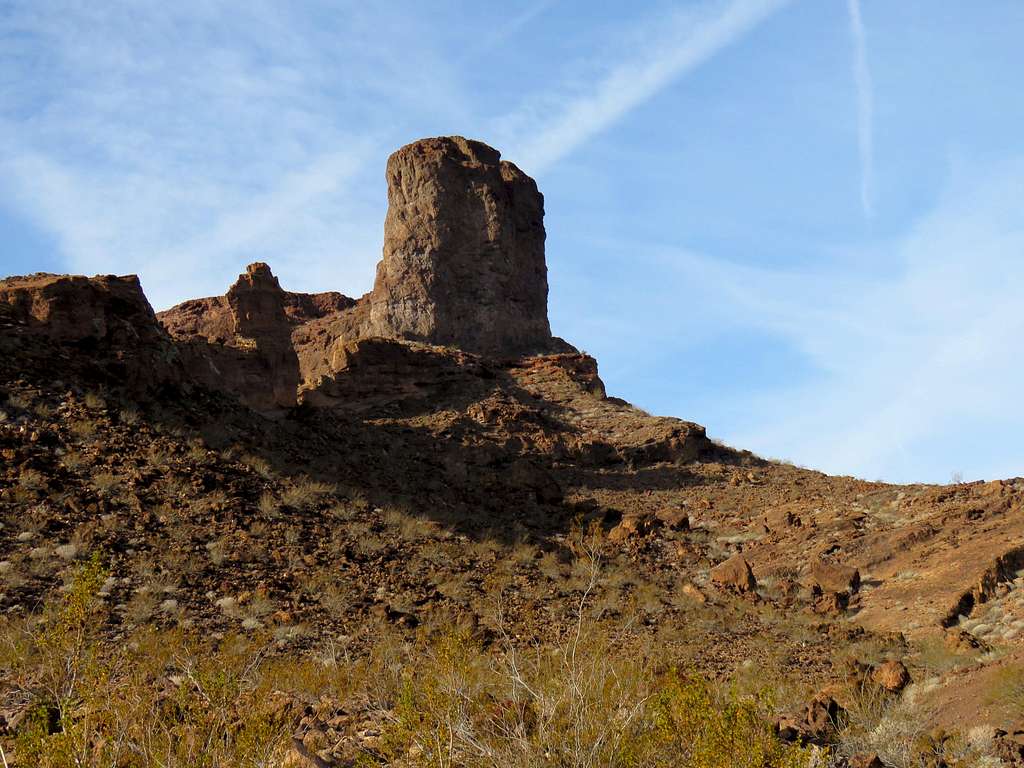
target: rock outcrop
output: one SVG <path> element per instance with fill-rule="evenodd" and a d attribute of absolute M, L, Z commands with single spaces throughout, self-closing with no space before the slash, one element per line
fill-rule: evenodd
<path fill-rule="evenodd" d="M 30 276 L 8 278 L 0 282 L 0 304 L 6 305 L 5 315 L 10 322 L 23 324 L 34 332 L 61 343 L 104 343 L 125 346 L 158 341 L 163 336 L 152 309 L 142 290 L 138 277 L 134 275 L 86 277 L 38 273 Z"/>
<path fill-rule="evenodd" d="M 157 319 L 143 292 L 137 275 L 87 277 L 38 273 L 0 280 L 0 326 L 19 330 L 6 336 L 6 343 L 19 346 L 13 352 L 25 358 L 56 354 L 70 359 L 74 365 L 87 365 L 94 374 L 115 381 L 129 389 L 139 391 L 170 382 L 179 383 L 184 377 L 175 347 Z M 49 345 L 64 351 L 55 353 Z"/>
<path fill-rule="evenodd" d="M 354 341 L 381 338 L 449 347 L 491 358 L 511 358 L 540 353 L 575 353 L 571 346 L 551 335 L 547 313 L 547 275 L 544 249 L 543 198 L 533 180 L 487 145 L 457 136 L 419 140 L 396 151 L 387 163 L 388 201 L 383 253 L 373 290 L 358 301 L 336 293 L 308 295 L 283 291 L 265 264 L 253 264 L 225 296 L 188 301 L 158 315 L 171 335 L 187 344 L 186 365 L 202 383 L 236 391 L 247 404 L 262 410 L 294 404 L 298 395 L 332 384 Z"/>
<path fill-rule="evenodd" d="M 506 355 L 544 351 L 553 345 L 547 314 L 548 283 L 545 259 L 544 200 L 532 179 L 485 144 L 457 136 L 421 140 L 397 150 L 387 161 L 388 209 L 385 225 L 383 258 L 378 267 L 365 334 L 422 341 L 489 355 Z"/>
<path fill-rule="evenodd" d="M 249 266 L 223 298 L 190 301 L 160 316 L 167 329 L 179 340 L 186 367 L 193 377 L 210 388 L 232 392 L 252 408 L 265 411 L 295 406 L 299 382 L 299 363 L 291 338 L 293 321 L 286 311 L 287 306 L 302 306 L 305 302 L 297 301 L 284 291 L 266 264 L 256 263 Z"/>

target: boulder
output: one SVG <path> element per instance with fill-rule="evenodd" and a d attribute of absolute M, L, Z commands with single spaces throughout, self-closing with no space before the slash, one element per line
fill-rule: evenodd
<path fill-rule="evenodd" d="M 831 616 L 836 616 L 842 614 L 849 606 L 850 595 L 846 592 L 821 592 L 817 590 L 814 595 L 812 603 L 812 608 L 815 613 Z"/>
<path fill-rule="evenodd" d="M 702 605 L 708 603 L 708 597 L 697 587 L 691 583 L 685 583 L 681 589 L 682 593 Z"/>
<path fill-rule="evenodd" d="M 765 525 L 769 531 L 775 533 L 786 530 L 793 527 L 801 527 L 801 520 L 791 510 L 784 509 L 773 509 L 768 512 L 765 517 Z"/>
<path fill-rule="evenodd" d="M 661 522 L 652 513 L 634 513 L 624 516 L 618 524 L 610 530 L 607 537 L 609 542 L 619 544 L 631 539 L 644 536 L 661 526 Z"/>
<path fill-rule="evenodd" d="M 835 699 L 825 693 L 819 693 L 797 713 L 780 717 L 775 723 L 775 730 L 782 742 L 824 745 L 832 739 L 840 726 L 845 712 Z"/>
<path fill-rule="evenodd" d="M 660 509 L 655 513 L 655 517 L 667 528 L 674 531 L 686 531 L 690 529 L 690 521 L 688 513 L 684 508 L 678 507 L 666 507 Z"/>
<path fill-rule="evenodd" d="M 899 660 L 888 660 L 874 667 L 871 673 L 871 680 L 881 688 L 890 693 L 899 693 L 912 681 L 906 666 Z"/>
<path fill-rule="evenodd" d="M 749 562 L 740 554 L 736 554 L 712 568 L 710 572 L 711 580 L 717 585 L 726 589 L 742 593 L 753 592 L 758 585 Z"/>
<path fill-rule="evenodd" d="M 860 575 L 857 569 L 849 566 L 839 565 L 819 560 L 811 565 L 809 579 L 812 585 L 816 585 L 824 592 L 845 592 L 852 594 L 858 591 L 860 584 Z"/>
<path fill-rule="evenodd" d="M 986 652 L 990 650 L 990 646 L 984 641 L 969 632 L 959 629 L 952 629 L 946 632 L 944 642 L 945 646 L 950 650 L 957 653 L 968 653 L 973 651 Z"/>

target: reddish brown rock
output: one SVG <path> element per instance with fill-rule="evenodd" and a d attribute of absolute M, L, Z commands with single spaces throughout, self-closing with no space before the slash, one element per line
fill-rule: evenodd
<path fill-rule="evenodd" d="M 532 179 L 486 144 L 453 136 L 419 140 L 397 150 L 387 162 L 388 201 L 383 258 L 378 267 L 364 335 L 401 338 L 457 347 L 469 351 L 492 355 L 509 355 L 551 349 L 553 343 L 547 316 L 547 274 L 544 251 L 543 198 Z"/>
<path fill-rule="evenodd" d="M 775 726 L 775 730 L 781 740 L 793 743 L 811 743 L 822 745 L 830 741 L 838 729 L 844 716 L 845 712 L 835 699 L 825 693 L 819 693 L 796 714 L 780 717 Z"/>
<path fill-rule="evenodd" d="M 737 554 L 712 568 L 710 574 L 712 581 L 721 587 L 743 593 L 753 592 L 756 588 L 757 583 L 749 563 L 742 555 Z"/>
<path fill-rule="evenodd" d="M 812 603 L 812 608 L 815 613 L 830 616 L 836 616 L 846 611 L 849 606 L 849 593 L 845 592 L 825 592 L 823 593 L 819 591 L 814 595 Z"/>
<path fill-rule="evenodd" d="M 3 325 L 11 328 L 21 339 L 39 339 L 82 353 L 77 359 L 117 385 L 139 390 L 170 382 L 181 382 L 183 376 L 173 344 L 159 324 L 136 275 L 85 277 L 39 273 L 0 280 L 0 304 Z"/>
<path fill-rule="evenodd" d="M 197 380 L 210 388 L 232 393 L 252 408 L 263 411 L 295 406 L 300 378 L 298 358 L 291 339 L 293 321 L 285 309 L 291 304 L 294 314 L 316 306 L 313 296 L 304 301 L 291 301 L 266 264 L 254 262 L 222 298 L 190 301 L 160 315 L 161 322 L 181 343 L 182 357 L 190 374 Z"/>
<path fill-rule="evenodd" d="M 821 561 L 811 564 L 809 579 L 812 585 L 817 585 L 823 592 L 846 592 L 853 595 L 860 587 L 860 575 L 858 570 L 852 567 Z"/>
<path fill-rule="evenodd" d="M 685 583 L 681 589 L 682 593 L 694 600 L 702 605 L 707 604 L 709 598 L 700 589 L 691 583 Z"/>
<path fill-rule="evenodd" d="M 357 302 L 335 293 L 309 295 L 284 292 L 265 264 L 253 264 L 225 296 L 188 301 L 160 314 L 161 323 L 184 345 L 186 362 L 193 375 L 208 386 L 235 391 L 243 401 L 261 411 L 294 404 L 300 391 L 316 390 L 340 371 L 350 344 L 365 338 L 383 338 L 443 346 L 494 357 L 515 357 L 538 352 L 576 353 L 571 346 L 551 336 L 547 315 L 547 282 L 544 250 L 543 199 L 534 181 L 488 146 L 456 136 L 419 140 L 394 152 L 387 164 L 388 200 L 384 248 L 373 291 Z M 648 436 L 636 450 L 642 460 L 671 460 L 689 452 L 693 443 L 685 426 L 673 432 Z M 594 393 L 603 396 L 603 387 L 593 371 Z"/>
<path fill-rule="evenodd" d="M 774 509 L 768 512 L 765 517 L 765 524 L 770 532 L 781 532 L 794 527 L 799 527 L 801 523 L 800 519 L 789 509 L 782 508 L 780 509 Z"/>
<path fill-rule="evenodd" d="M 891 693 L 897 693 L 903 690 L 911 681 L 910 675 L 905 665 L 897 660 L 888 660 L 875 667 L 871 673 L 871 680 L 881 688 Z"/>
<path fill-rule="evenodd" d="M 671 530 L 678 531 L 685 531 L 690 529 L 690 518 L 685 508 L 675 507 L 660 508 L 655 514 L 655 517 L 666 527 Z"/>
<path fill-rule="evenodd" d="M 255 352 L 255 378 L 244 382 L 244 398 L 258 408 L 287 407 L 295 404 L 299 378 L 298 358 L 291 343 L 291 325 L 285 311 L 285 294 L 267 264 L 256 263 L 249 266 L 225 296 L 232 311 L 234 337 L 238 346 L 252 346 Z"/>
<path fill-rule="evenodd" d="M 630 539 L 637 538 L 644 536 L 661 526 L 661 521 L 649 513 L 625 515 L 618 524 L 610 530 L 607 537 L 610 542 L 620 544 Z"/>
<path fill-rule="evenodd" d="M 975 651 L 986 652 L 990 650 L 989 645 L 979 638 L 966 631 L 957 629 L 948 630 L 945 636 L 944 643 L 947 648 L 958 653 L 967 653 Z"/>
<path fill-rule="evenodd" d="M 996 756 L 1000 758 L 1006 765 L 1024 765 L 1024 730 L 1018 727 L 1009 732 L 1002 729 L 996 729 L 993 740 L 993 750 Z"/>
<path fill-rule="evenodd" d="M 57 342 L 109 341 L 113 343 L 135 341 L 146 343 L 161 337 L 152 309 L 143 293 L 137 276 L 97 276 L 92 278 L 41 273 L 24 277 L 13 277 L 0 281 L 0 303 L 10 306 L 10 318 Z"/>

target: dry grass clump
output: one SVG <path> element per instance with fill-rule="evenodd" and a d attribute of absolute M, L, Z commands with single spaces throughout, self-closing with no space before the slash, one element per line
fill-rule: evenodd
<path fill-rule="evenodd" d="M 240 461 L 251 469 L 255 473 L 262 478 L 268 480 L 272 479 L 274 475 L 271 464 L 264 458 L 251 454 L 244 454 L 240 457 Z"/>
<path fill-rule="evenodd" d="M 18 484 L 22 489 L 34 491 L 44 490 L 47 485 L 46 479 L 43 473 L 33 469 L 23 469 L 18 478 Z"/>
<path fill-rule="evenodd" d="M 431 523 L 418 517 L 403 512 L 394 508 L 387 508 L 383 514 L 384 523 L 390 529 L 396 532 L 402 540 L 413 542 L 428 538 L 437 530 Z"/>
<path fill-rule="evenodd" d="M 112 494 L 120 485 L 122 480 L 118 476 L 108 471 L 95 473 L 92 477 L 92 485 L 103 494 Z"/>
<path fill-rule="evenodd" d="M 257 509 L 262 515 L 269 519 L 273 519 L 277 517 L 280 511 L 280 503 L 273 493 L 266 491 L 261 494 L 257 503 Z"/>
<path fill-rule="evenodd" d="M 1011 664 L 999 670 L 993 677 L 992 685 L 987 697 L 990 703 L 1003 706 L 1012 711 L 1019 712 L 1024 712 L 1024 664 Z"/>
<path fill-rule="evenodd" d="M 324 497 L 334 491 L 334 487 L 329 484 L 307 478 L 297 480 L 281 493 L 281 501 L 283 505 L 298 511 L 305 511 L 313 507 Z"/>
<path fill-rule="evenodd" d="M 94 420 L 88 419 L 80 419 L 72 422 L 69 427 L 70 432 L 77 437 L 81 439 L 91 438 L 95 435 L 98 429 L 98 425 Z"/>
<path fill-rule="evenodd" d="M 140 423 L 142 416 L 138 408 L 131 406 L 127 406 L 121 410 L 119 415 L 121 423 L 127 426 L 134 426 Z"/>
<path fill-rule="evenodd" d="M 952 734 L 932 727 L 935 711 L 926 701 L 927 694 L 937 685 L 937 679 L 910 685 L 901 696 L 894 696 L 877 689 L 866 688 L 859 693 L 853 705 L 846 710 L 847 722 L 838 735 L 840 754 L 851 756 L 858 753 L 877 753 L 885 765 L 895 768 L 922 768 L 935 765 L 945 765 L 971 768 L 992 765 L 991 757 L 977 745 L 957 734 Z"/>
<path fill-rule="evenodd" d="M 83 402 L 87 409 L 93 411 L 100 411 L 106 408 L 106 402 L 99 394 L 92 392 L 87 392 L 83 398 Z"/>

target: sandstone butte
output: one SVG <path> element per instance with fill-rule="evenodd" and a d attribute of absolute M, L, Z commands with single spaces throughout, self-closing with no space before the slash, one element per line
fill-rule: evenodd
<path fill-rule="evenodd" d="M 686 647 L 697 664 L 723 675 L 751 658 L 823 683 L 843 677 L 836 651 L 872 639 L 886 651 L 858 676 L 896 689 L 925 674 L 936 724 L 952 728 L 972 719 L 1012 729 L 1013 717 L 988 711 L 984 691 L 997 671 L 1024 658 L 1024 479 L 938 486 L 877 484 L 772 462 L 710 441 L 699 424 L 646 413 L 606 393 L 595 360 L 552 334 L 549 324 L 543 197 L 530 177 L 485 144 L 455 136 L 414 141 L 389 157 L 383 251 L 372 290 L 362 297 L 288 292 L 264 263 L 251 264 L 223 296 L 196 299 L 154 314 L 136 277 L 35 275 L 0 280 L 0 489 L 0 559 L 14 570 L 71 541 L 114 553 L 120 578 L 110 597 L 125 611 L 144 560 L 163 573 L 192 560 L 173 601 L 191 625 L 225 632 L 234 620 L 211 602 L 210 594 L 259 592 L 282 607 L 280 622 L 303 622 L 325 635 L 340 628 L 355 636 L 374 619 L 413 626 L 437 610 L 486 625 L 478 604 L 496 559 L 468 542 L 493 541 L 495 547 L 536 546 L 538 560 L 521 563 L 504 619 L 538 637 L 564 629 L 566 592 L 537 571 L 545 553 L 566 552 L 574 525 L 603 530 L 611 561 L 652 590 L 635 632 L 704 633 Z M 284 499 L 298 472 L 330 488 L 287 521 L 268 517 L 254 556 L 253 510 L 268 493 Z M 22 614 L 59 586 L 59 569 L 40 566 L 0 594 L 0 612 Z M 423 538 L 385 541 L 377 554 L 365 552 L 367 532 L 387 530 L 386 510 L 398 505 L 423 523 Z M 468 580 L 466 588 L 432 587 L 416 567 L 430 539 L 455 549 L 432 569 Z M 341 614 L 332 614 L 323 595 L 301 596 L 325 571 L 348 580 L 355 595 Z M 118 496 L 60 464 L 69 451 L 122 478 Z M 949 671 L 925 670 L 919 650 L 936 645 L 979 658 Z M 358 503 L 359 531 L 330 520 L 327 504 Z M 749 612 L 720 618 L 729 605 L 758 605 L 780 619 L 768 624 Z M 816 699 L 789 727 L 816 718 L 837 702 Z M 191 494 L 191 517 L 172 516 Z M 18 480 L 28 472 L 40 475 L 39 488 Z M 45 494 L 48 487 L 60 487 L 60 504 Z"/>

